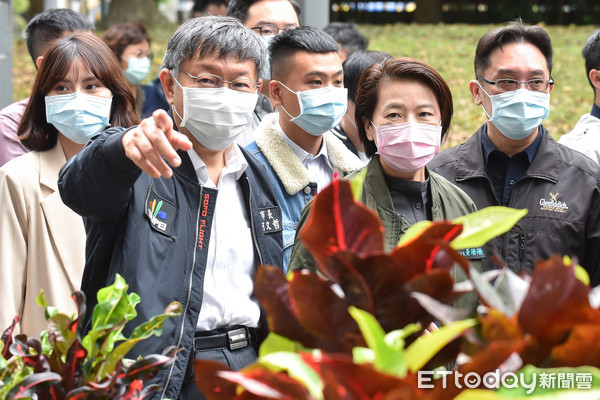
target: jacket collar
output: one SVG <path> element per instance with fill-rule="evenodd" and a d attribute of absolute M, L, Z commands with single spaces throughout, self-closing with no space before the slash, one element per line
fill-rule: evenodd
<path fill-rule="evenodd" d="M 478 131 L 467 140 L 458 153 L 459 158 L 457 162 L 456 177 L 457 182 L 472 178 L 487 176 L 486 172 L 482 147 L 482 136 L 484 131 L 488 129 L 485 123 Z M 541 124 L 539 128 L 542 135 L 538 150 L 524 176 L 542 178 L 554 181 L 558 180 L 559 171 L 557 151 L 557 144 L 552 138 L 546 129 Z"/>
<path fill-rule="evenodd" d="M 255 132 L 255 139 L 256 143 L 281 181 L 286 191 L 290 195 L 294 195 L 306 186 L 311 182 L 311 178 L 306 168 L 291 149 L 279 135 L 274 127 L 278 117 L 278 113 L 273 113 L 268 115 L 263 119 Z M 328 157 L 334 171 L 342 175 L 361 168 L 362 164 L 358 158 L 338 139 L 330 132 L 326 132 L 323 137 L 327 150 Z"/>
<path fill-rule="evenodd" d="M 59 140 L 58 139 L 56 145 L 52 148 L 46 151 L 38 152 L 40 163 L 39 180 L 41 185 L 46 186 L 54 192 L 58 191 L 57 171 L 65 164 L 67 160 Z"/>

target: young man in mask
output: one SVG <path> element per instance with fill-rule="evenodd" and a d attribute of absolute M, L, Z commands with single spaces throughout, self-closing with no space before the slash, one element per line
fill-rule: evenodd
<path fill-rule="evenodd" d="M 142 300 L 137 309 L 139 317 L 124 329 L 127 336 L 139 322 L 161 313 L 171 301 L 180 301 L 184 310 L 180 317 L 166 320 L 162 335 L 143 342 L 128 355 L 159 353 L 171 344 L 181 349 L 173 366 L 157 375 L 154 381 L 162 387 L 161 398 L 202 399 L 195 385 L 193 371 L 193 359 L 207 359 L 221 362 L 236 370 L 256 361 L 256 348 L 264 334 L 259 305 L 252 296 L 254 275 L 259 264 L 282 266 L 281 216 L 269 177 L 260 163 L 235 143 L 236 138 L 249 124 L 265 70 L 266 49 L 261 40 L 237 20 L 225 17 L 204 17 L 185 21 L 169 40 L 160 75 L 166 97 L 172 108 L 173 120 L 161 109 L 135 127 L 109 129 L 95 138 L 61 170 L 59 186 L 64 203 L 85 217 L 88 243 L 82 288 L 86 295 L 88 310 L 93 310 L 98 289 L 113 282 L 116 273 L 121 274 Z"/>
<path fill-rule="evenodd" d="M 283 31 L 297 28 L 300 24 L 299 18 L 301 10 L 298 4 L 293 0 L 231 0 L 227 9 L 227 15 L 239 19 L 245 26 L 249 28 L 258 35 L 268 48 L 270 42 L 276 35 Z M 269 98 L 269 80 L 265 79 L 262 89 L 257 102 L 252 123 L 251 128 L 238 138 L 238 143 L 243 146 L 246 146 L 254 140 L 253 135 L 253 131 L 257 128 L 264 116 L 272 112 L 272 107 Z"/>
<path fill-rule="evenodd" d="M 592 285 L 600 284 L 600 170 L 594 162 L 581 154 L 556 143 L 541 124 L 549 112 L 549 97 L 554 82 L 552 78 L 552 46 L 549 36 L 541 27 L 524 25 L 519 21 L 491 31 L 480 39 L 475 54 L 475 79 L 470 82 L 470 88 L 475 104 L 480 105 L 488 120 L 467 142 L 439 154 L 428 164 L 429 168 L 445 177 L 465 191 L 474 201 L 478 209 L 490 206 L 501 205 L 519 209 L 528 209 L 528 214 L 507 233 L 489 242 L 485 247 L 486 257 L 484 269 L 497 268 L 492 255 L 496 254 L 514 271 L 532 271 L 538 261 L 547 259 L 554 254 L 567 255 L 573 258 L 589 272 Z"/>
<path fill-rule="evenodd" d="M 274 183 L 278 201 L 282 210 L 284 253 L 284 267 L 287 271 L 296 228 L 300 219 L 302 209 L 312 197 L 330 183 L 334 173 L 343 175 L 361 167 L 362 163 L 331 131 L 340 121 L 347 109 L 347 91 L 343 87 L 343 69 L 338 52 L 339 46 L 331 36 L 320 30 L 308 27 L 301 27 L 278 34 L 272 41 L 269 47 L 271 66 L 270 99 L 278 112 L 265 116 L 255 132 L 255 142 L 246 148 L 264 164 Z"/>

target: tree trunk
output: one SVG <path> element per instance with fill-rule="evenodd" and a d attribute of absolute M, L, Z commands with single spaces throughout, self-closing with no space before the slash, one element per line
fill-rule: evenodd
<path fill-rule="evenodd" d="M 443 22 L 442 7 L 442 0 L 419 0 L 415 2 L 417 6 L 415 12 L 413 22 L 418 23 L 439 23 Z"/>
<path fill-rule="evenodd" d="M 30 20 L 36 15 L 43 12 L 44 10 L 44 0 L 30 0 L 30 6 L 28 14 L 28 20 Z"/>
<path fill-rule="evenodd" d="M 110 9 L 107 17 L 102 19 L 98 25 L 101 28 L 106 28 L 111 25 L 129 21 L 139 22 L 145 25 L 149 25 L 161 23 L 165 23 L 166 19 L 158 10 L 157 6 L 154 0 L 113 0 L 110 4 Z"/>

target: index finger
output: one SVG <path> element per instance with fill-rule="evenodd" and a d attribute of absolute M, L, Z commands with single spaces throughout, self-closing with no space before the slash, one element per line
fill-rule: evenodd
<path fill-rule="evenodd" d="M 186 151 L 192 148 L 192 144 L 187 136 L 178 132 L 173 129 L 173 121 L 165 111 L 160 109 L 153 113 L 152 117 L 154 120 L 156 127 L 163 132 L 171 147 L 175 151 L 173 154 L 167 153 L 163 153 L 159 148 L 159 152 L 168 160 L 170 164 L 176 167 L 180 165 L 181 161 L 175 150 L 182 150 Z"/>

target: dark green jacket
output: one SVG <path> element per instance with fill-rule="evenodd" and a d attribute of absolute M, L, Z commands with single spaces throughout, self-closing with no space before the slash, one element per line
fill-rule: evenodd
<path fill-rule="evenodd" d="M 366 167 L 367 171 L 363 186 L 361 201 L 368 207 L 376 211 L 380 218 L 384 227 L 384 240 L 386 253 L 391 251 L 398 243 L 401 237 L 411 225 L 408 219 L 403 215 L 398 215 L 395 211 L 392 200 L 379 159 L 379 155 L 375 155 Z M 456 218 L 476 211 L 475 204 L 462 190 L 441 176 L 426 169 L 430 185 L 432 201 L 432 212 L 433 220 L 452 220 Z M 298 238 L 298 233 L 306 221 L 312 202 L 304 208 L 296 233 L 296 238 L 291 257 L 289 269 L 294 270 L 307 269 L 316 272 L 316 262 Z M 454 268 L 453 275 L 458 282 L 465 279 L 463 271 L 458 268 Z M 472 264 L 481 272 L 481 259 L 471 259 Z M 351 180 L 359 171 L 344 178 Z M 476 297 L 470 297 L 469 303 L 476 301 Z M 461 300 L 460 305 L 465 304 Z"/>

